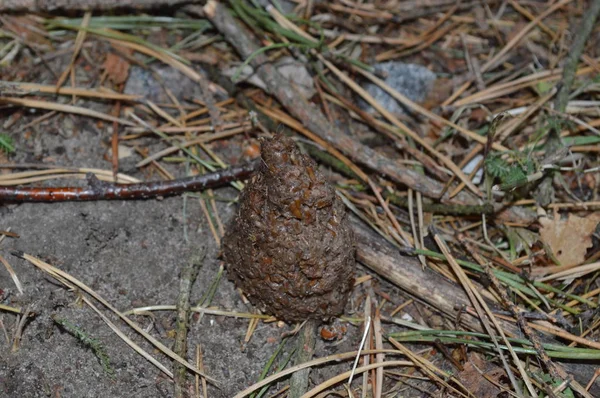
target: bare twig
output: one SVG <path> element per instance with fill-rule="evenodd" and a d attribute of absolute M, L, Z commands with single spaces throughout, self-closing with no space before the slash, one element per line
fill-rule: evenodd
<path fill-rule="evenodd" d="M 145 199 L 176 195 L 190 191 L 196 191 L 223 185 L 229 182 L 249 177 L 258 165 L 257 161 L 197 176 L 175 180 L 150 182 L 133 184 L 114 184 L 100 181 L 92 174 L 88 174 L 88 188 L 74 187 L 34 188 L 0 187 L 0 203 L 7 202 L 49 202 L 72 201 L 112 200 Z"/>
<path fill-rule="evenodd" d="M 428 268 L 423 269 L 417 257 L 402 256 L 391 244 L 387 243 L 376 234 L 355 218 L 353 218 L 353 228 L 357 242 L 357 259 L 366 266 L 382 277 L 390 281 L 413 296 L 452 318 L 456 317 L 456 308 L 469 306 L 470 302 L 464 291 L 441 275 Z M 475 330 L 482 330 L 480 322 L 473 318 L 464 315 L 461 320 L 469 327 Z M 511 328 L 508 324 L 504 323 L 503 328 Z"/>

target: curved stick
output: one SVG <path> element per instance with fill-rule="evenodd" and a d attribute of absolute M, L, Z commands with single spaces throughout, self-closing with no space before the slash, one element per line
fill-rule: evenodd
<path fill-rule="evenodd" d="M 111 200 L 137 200 L 178 195 L 184 192 L 197 191 L 224 185 L 230 182 L 248 178 L 258 168 L 259 160 L 206 174 L 174 180 L 146 182 L 133 184 L 116 184 L 99 181 L 93 174 L 88 174 L 88 187 L 39 187 L 35 188 L 29 187 L 24 188 L 14 187 L 0 187 L 0 203 L 7 202 L 53 202 L 76 201 Z"/>

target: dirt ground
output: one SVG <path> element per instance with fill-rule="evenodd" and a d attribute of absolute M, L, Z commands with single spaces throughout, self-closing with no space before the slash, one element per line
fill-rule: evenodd
<path fill-rule="evenodd" d="M 176 303 L 179 270 L 196 246 L 207 244 L 207 255 L 191 297 L 196 302 L 214 279 L 218 267 L 217 250 L 208 231 L 198 229 L 202 215 L 197 210 L 189 214 L 190 242 L 186 244 L 182 238 L 181 199 L 175 198 L 163 201 L 95 203 L 48 205 L 22 205 L 4 212 L 2 224 L 20 232 L 21 238 L 3 245 L 3 254 L 14 248 L 38 256 L 82 280 L 118 308 L 127 309 L 136 306 Z M 172 396 L 172 386 L 157 369 L 130 349 L 87 307 L 78 305 L 73 295 L 24 261 L 9 259 L 23 283 L 25 294 L 17 297 L 9 277 L 3 272 L 0 282 L 6 294 L 11 292 L 11 305 L 28 306 L 38 314 L 26 327 L 19 351 L 11 353 L 9 344 L 3 338 L 0 374 L 0 397 L 28 397 L 53 396 L 58 392 L 63 397 L 125 397 Z M 211 376 L 223 381 L 221 396 L 228 397 L 257 380 L 262 368 L 279 343 L 277 337 L 289 328 L 280 329 L 273 324 L 259 326 L 248 345 L 242 344 L 248 322 L 224 317 L 207 316 L 199 322 L 193 322 L 189 336 L 190 354 L 193 359 L 196 344 L 202 344 L 206 370 Z M 77 325 L 104 344 L 115 372 L 115 379 L 110 379 L 90 349 L 83 347 L 72 335 L 62 332 L 52 320 L 50 315 L 56 315 Z M 248 311 L 229 281 L 222 281 L 213 303 L 221 308 Z M 168 332 L 174 328 L 173 313 L 158 313 L 151 333 L 168 345 L 174 341 Z M 154 351 L 135 333 L 123 327 L 127 335 L 150 351 Z M 137 317 L 137 321 L 144 327 L 152 324 L 149 318 Z M 4 325 L 10 330 L 13 317 L 3 316 Z M 159 356 L 164 364 L 169 362 Z"/>
<path fill-rule="evenodd" d="M 50 396 L 73 397 L 172 397 L 173 386 L 161 372 L 123 343 L 89 307 L 77 303 L 76 296 L 27 262 L 9 255 L 11 250 L 19 250 L 42 259 L 84 282 L 117 308 L 125 310 L 135 307 L 160 304 L 175 304 L 178 295 L 180 270 L 197 248 L 206 247 L 206 257 L 192 292 L 192 303 L 197 302 L 214 280 L 219 267 L 219 250 L 205 222 L 196 199 L 188 199 L 186 218 L 183 214 L 183 198 L 177 197 L 164 200 L 45 204 L 26 204 L 3 206 L 0 229 L 12 228 L 21 238 L 3 241 L 1 252 L 13 266 L 24 287 L 24 295 L 19 295 L 7 272 L 0 272 L 0 284 L 7 304 L 29 308 L 37 314 L 26 326 L 19 349 L 15 353 L 6 339 L 0 339 L 0 397 L 35 397 Z M 210 396 L 228 397 L 257 381 L 263 367 L 280 342 L 279 337 L 292 327 L 273 324 L 260 324 L 248 344 L 243 343 L 249 321 L 219 316 L 205 316 L 199 321 L 193 320 L 188 342 L 190 358 L 194 358 L 196 345 L 202 345 L 206 373 L 223 382 L 220 390 L 212 389 Z M 102 140 L 107 136 L 88 128 L 92 121 L 79 121 L 80 132 L 68 138 L 55 135 L 48 126 L 38 132 L 45 151 L 56 155 L 58 147 L 77 148 L 56 156 L 56 163 L 68 166 L 109 167 L 102 157 Z M 72 335 L 61 330 L 52 319 L 52 315 L 65 319 L 81 328 L 104 345 L 115 373 L 114 379 L 106 374 L 92 350 L 84 346 Z M 137 322 L 168 346 L 173 345 L 174 312 L 158 312 L 154 321 L 148 317 L 133 317 Z M 250 311 L 229 281 L 224 277 L 211 304 L 220 308 L 246 312 Z M 350 332 L 341 347 L 318 343 L 317 357 L 341 350 L 352 350 L 356 329 L 350 326 Z M 127 335 L 171 368 L 170 361 L 160 355 L 132 330 L 113 319 Z M 218 202 L 219 213 L 226 222 L 233 213 L 233 206 Z M 238 194 L 231 187 L 215 191 L 217 196 L 233 199 Z M 16 317 L 3 315 L 4 330 L 11 332 Z M 286 357 L 294 346 L 289 343 L 282 357 Z M 60 124 L 65 117 L 60 115 L 53 123 Z M 188 239 L 183 238 L 186 224 Z"/>
<path fill-rule="evenodd" d="M 29 308 L 37 314 L 26 324 L 19 349 L 11 353 L 11 336 L 16 318 L 11 315 L 0 315 L 4 337 L 0 338 L 0 397 L 7 397 L 168 397 L 173 395 L 173 385 L 160 371 L 121 341 L 89 307 L 78 302 L 77 296 L 27 262 L 10 255 L 11 250 L 18 250 L 37 257 L 81 280 L 114 306 L 123 311 L 135 307 L 162 304 L 175 304 L 178 295 L 180 271 L 200 246 L 206 249 L 206 257 L 191 294 L 191 303 L 196 304 L 215 279 L 220 264 L 218 247 L 208 228 L 197 199 L 176 197 L 162 200 L 40 204 L 13 204 L 0 207 L 0 229 L 18 233 L 20 238 L 3 240 L 0 252 L 12 265 L 25 291 L 21 296 L 3 266 L 0 272 L 0 288 L 4 304 Z M 217 316 L 195 316 L 188 336 L 189 358 L 195 358 L 196 345 L 201 345 L 206 373 L 222 382 L 219 390 L 209 386 L 211 397 L 229 397 L 257 381 L 264 366 L 279 344 L 281 335 L 293 329 L 290 325 L 259 324 L 249 343 L 243 343 L 249 320 Z M 59 114 L 22 132 L 20 128 L 46 112 L 24 111 L 22 117 L 9 131 L 18 149 L 10 162 L 111 169 L 106 157 L 112 128 L 110 123 L 101 123 L 85 117 Z M 55 323 L 52 316 L 67 320 L 101 342 L 108 355 L 115 374 L 110 378 L 92 351 Z M 175 312 L 156 312 L 154 318 L 138 316 L 132 318 L 170 348 L 174 342 Z M 245 305 L 231 282 L 223 276 L 211 305 L 240 312 L 252 311 L 251 305 Z M 164 93 L 148 73 L 140 69 L 131 73 L 127 91 L 147 94 L 148 98 L 159 100 Z M 170 68 L 156 65 L 153 69 L 162 75 L 165 84 L 181 97 L 199 95 L 197 85 L 185 83 L 184 78 Z M 211 145 L 227 162 L 235 163 L 241 158 L 242 146 L 248 138 L 241 136 Z M 358 340 L 358 329 L 350 326 L 348 334 L 340 345 L 318 342 L 316 356 L 353 350 Z M 171 369 L 173 365 L 134 331 L 116 319 L 112 318 L 127 335 Z M 158 179 L 157 175 L 145 174 L 133 166 L 142 157 L 135 154 L 121 160 L 121 171 L 140 179 Z M 218 211 L 225 224 L 232 215 L 235 205 L 218 200 Z M 232 200 L 238 196 L 233 187 L 215 190 L 216 197 Z M 145 138 L 135 144 L 147 146 L 153 151 L 164 148 L 155 138 Z M 26 59 L 23 66 L 41 74 L 35 81 L 43 81 L 47 70 L 31 66 Z M 107 104 L 82 102 L 77 103 L 101 111 L 109 111 Z M 50 65 L 57 71 L 68 59 L 68 55 L 54 60 Z M 286 358 L 295 346 L 290 339 L 280 358 Z M 185 176 L 185 167 L 171 167 L 170 171 L 177 176 Z M 49 183 L 57 185 L 86 183 L 63 180 Z M 1 117 L 3 123 L 15 114 L 6 112 Z M 318 372 L 313 373 L 314 381 L 326 377 Z M 272 387 L 271 393 L 287 384 Z M 327 367 L 327 375 L 336 368 Z"/>

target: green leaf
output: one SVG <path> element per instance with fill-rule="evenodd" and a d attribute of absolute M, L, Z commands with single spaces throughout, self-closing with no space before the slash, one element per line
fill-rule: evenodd
<path fill-rule="evenodd" d="M 527 176 L 524 172 L 520 167 L 512 167 L 508 175 L 501 179 L 500 189 L 504 191 L 516 188 L 521 186 L 527 183 Z"/>
<path fill-rule="evenodd" d="M 491 155 L 486 158 L 484 163 L 487 171 L 492 177 L 501 179 L 502 180 L 510 174 L 512 166 L 505 160 L 498 156 Z"/>
<path fill-rule="evenodd" d="M 542 95 L 547 93 L 554 87 L 555 83 L 551 82 L 546 82 L 542 81 L 542 82 L 537 83 L 535 87 L 537 92 Z"/>
<path fill-rule="evenodd" d="M 13 145 L 13 141 L 11 137 L 5 134 L 0 134 L 0 148 L 6 152 L 11 153 L 15 152 L 15 149 Z"/>
<path fill-rule="evenodd" d="M 573 137 L 569 136 L 571 137 L 566 137 L 562 138 L 563 142 L 566 146 L 581 145 L 589 145 L 593 144 L 600 143 L 600 136 L 579 136 Z"/>
<path fill-rule="evenodd" d="M 211 27 L 211 23 L 204 19 L 187 19 L 145 15 L 135 16 L 129 16 L 104 16 L 92 17 L 89 22 L 88 28 L 99 29 L 131 30 L 138 29 L 147 29 L 157 27 L 163 27 L 171 29 L 191 29 L 204 31 Z M 72 19 L 46 19 L 45 22 L 49 28 L 54 28 L 61 25 L 63 26 L 67 25 L 74 28 L 81 26 L 82 18 L 74 18 Z"/>
<path fill-rule="evenodd" d="M 538 377 L 544 382 L 551 385 L 554 388 L 559 387 L 563 382 L 563 380 L 553 378 L 551 375 L 544 373 L 542 374 L 537 374 Z M 557 394 L 558 397 L 567 398 L 574 398 L 575 396 L 571 388 L 567 387 L 566 389 L 562 390 L 562 391 L 558 396 Z M 545 396 L 545 394 L 544 394 L 540 396 Z"/>

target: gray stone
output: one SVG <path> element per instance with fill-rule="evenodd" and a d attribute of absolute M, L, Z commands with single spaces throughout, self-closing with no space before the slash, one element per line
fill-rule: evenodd
<path fill-rule="evenodd" d="M 390 86 L 413 101 L 419 103 L 425 100 L 436 79 L 436 75 L 428 69 L 423 66 L 415 64 L 410 64 L 394 61 L 390 61 L 374 65 L 375 70 L 385 76 L 385 82 Z M 386 110 L 393 113 L 402 115 L 410 113 L 408 109 L 402 105 L 382 89 L 378 86 L 372 83 L 368 83 L 363 86 L 370 95 L 374 97 Z M 364 109 L 370 112 L 374 112 L 374 109 L 363 101 L 362 105 Z"/>
<path fill-rule="evenodd" d="M 156 103 L 171 103 L 172 101 L 165 91 L 165 87 L 169 88 L 175 97 L 180 101 L 186 98 L 202 98 L 200 86 L 187 76 L 175 69 L 167 65 L 158 64 L 152 66 L 153 71 L 136 66 L 131 66 L 129 76 L 125 85 L 124 94 L 144 94 L 144 98 Z"/>

